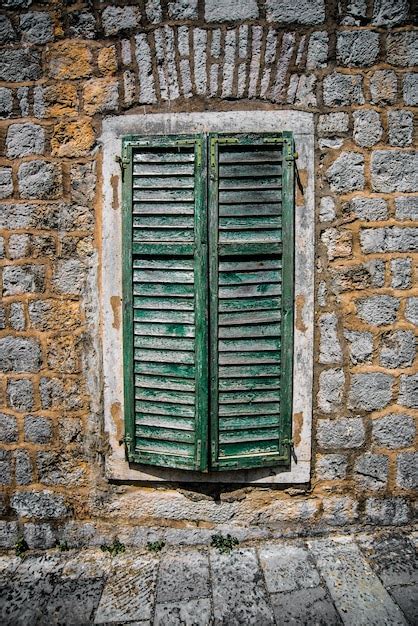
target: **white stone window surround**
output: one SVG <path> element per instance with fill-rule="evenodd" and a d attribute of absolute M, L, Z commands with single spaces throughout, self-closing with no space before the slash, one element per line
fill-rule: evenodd
<path fill-rule="evenodd" d="M 300 484 L 310 481 L 311 453 L 313 361 L 314 295 L 314 125 L 313 114 L 299 111 L 274 111 L 252 110 L 223 112 L 148 114 L 133 114 L 109 117 L 104 120 L 101 141 L 103 148 L 102 177 L 103 181 L 101 227 L 101 284 L 100 303 L 103 353 L 104 399 L 104 429 L 109 439 L 110 451 L 106 458 L 106 477 L 111 480 L 163 483 L 168 482 L 207 482 L 253 484 Z M 121 219 L 121 170 L 116 158 L 121 155 L 121 138 L 126 135 L 189 134 L 203 132 L 280 132 L 285 130 L 293 132 L 298 156 L 296 163 L 299 171 L 304 170 L 303 203 L 295 206 L 295 295 L 293 423 L 294 452 L 297 462 L 292 458 L 290 471 L 272 467 L 248 470 L 203 473 L 129 464 L 126 459 L 124 445 L 121 441 L 121 415 L 123 419 L 123 359 L 121 314 L 122 310 Z"/>

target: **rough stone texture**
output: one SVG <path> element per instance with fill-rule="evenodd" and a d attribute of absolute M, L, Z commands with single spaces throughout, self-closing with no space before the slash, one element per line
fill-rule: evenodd
<path fill-rule="evenodd" d="M 375 61 L 379 52 L 379 37 L 378 33 L 370 31 L 346 31 L 337 34 L 337 62 L 341 65 L 351 67 L 360 67 L 372 65 Z"/>
<path fill-rule="evenodd" d="M 25 441 L 42 444 L 48 443 L 51 439 L 53 433 L 52 428 L 51 420 L 45 417 L 37 415 L 27 415 L 24 420 L 24 435 Z"/>
<path fill-rule="evenodd" d="M 309 42 L 306 67 L 309 70 L 320 68 L 324 68 L 327 66 L 328 52 L 328 32 L 316 32 L 311 35 Z"/>
<path fill-rule="evenodd" d="M 335 314 L 329 313 L 321 316 L 319 320 L 320 340 L 320 347 L 319 362 L 325 364 L 332 364 L 341 363 L 342 359 L 342 352 L 337 333 L 337 318 Z"/>
<path fill-rule="evenodd" d="M 11 90 L 3 87 L 0 87 L 0 119 L 6 118 L 10 117 L 12 111 L 13 105 L 13 96 Z"/>
<path fill-rule="evenodd" d="M 391 296 L 373 296 L 359 300 L 357 303 L 358 316 L 365 322 L 375 326 L 385 325 L 393 323 L 396 319 L 399 306 L 399 300 Z"/>
<path fill-rule="evenodd" d="M 406 524 L 410 519 L 410 508 L 407 500 L 397 497 L 383 499 L 377 498 L 370 498 L 366 500 L 366 518 L 368 522 L 372 524 L 385 526 Z"/>
<path fill-rule="evenodd" d="M 388 112 L 388 125 L 389 143 L 394 146 L 404 147 L 412 144 L 413 134 L 413 116 L 412 112 L 408 111 L 397 110 Z"/>
<path fill-rule="evenodd" d="M 409 6 L 407 0 L 374 0 L 373 5 L 372 23 L 377 26 L 384 26 L 391 27 L 407 22 Z"/>
<path fill-rule="evenodd" d="M 408 376 L 408 375 L 401 376 L 400 381 L 400 388 L 398 400 L 398 403 L 405 406 L 413 408 L 418 408 L 418 374 Z"/>
<path fill-rule="evenodd" d="M 319 420 L 318 425 L 317 438 L 318 444 L 322 449 L 347 448 L 358 448 L 363 444 L 365 437 L 365 432 L 363 420 L 359 418 L 341 418 L 336 420 L 324 419 Z"/>
<path fill-rule="evenodd" d="M 44 290 L 45 272 L 44 266 L 40 265 L 13 265 L 4 267 L 3 276 L 3 295 L 13 295 L 17 294 L 42 292 Z"/>
<path fill-rule="evenodd" d="M 418 197 L 409 197 L 401 197 L 395 198 L 396 216 L 397 220 L 413 220 L 418 221 Z"/>
<path fill-rule="evenodd" d="M 354 132 L 353 134 L 355 142 L 362 147 L 370 147 L 379 142 L 383 134 L 383 130 L 378 112 L 373 110 L 362 110 L 353 112 L 354 126 Z"/>
<path fill-rule="evenodd" d="M 44 150 L 45 140 L 45 134 L 44 130 L 41 126 L 33 124 L 14 124 L 8 127 L 6 140 L 7 156 L 11 158 L 17 158 L 33 154 L 42 154 Z"/>
<path fill-rule="evenodd" d="M 19 492 L 14 494 L 11 499 L 11 507 L 19 517 L 39 519 L 48 519 L 61 518 L 67 516 L 70 510 L 66 504 L 63 496 L 58 494 L 54 494 L 48 491 L 35 491 L 31 492 Z"/>
<path fill-rule="evenodd" d="M 394 150 L 388 151 L 374 151 L 372 158 L 371 168 L 372 176 L 372 185 L 374 191 L 387 193 L 395 191 L 410 192 L 418 190 L 418 152 L 402 152 Z"/>
<path fill-rule="evenodd" d="M 418 452 L 405 452 L 398 455 L 396 480 L 399 486 L 406 489 L 418 489 Z"/>
<path fill-rule="evenodd" d="M 327 170 L 326 175 L 332 191 L 339 193 L 345 193 L 351 191 L 360 190 L 364 188 L 365 181 L 364 172 L 364 159 L 362 154 L 354 152 L 343 152 L 334 162 L 331 167 Z"/>
<path fill-rule="evenodd" d="M 11 443 L 17 441 L 18 437 L 18 433 L 17 422 L 16 417 L 4 413 L 0 413 L 0 441 L 4 443 Z"/>
<path fill-rule="evenodd" d="M 392 228 L 368 229 L 361 230 L 360 235 L 361 247 L 364 253 L 383 252 L 415 252 L 418 248 L 418 228 L 402 228 L 394 227 Z"/>
<path fill-rule="evenodd" d="M 418 326 L 418 297 L 412 297 L 407 300 L 405 310 L 405 316 L 408 321 Z"/>
<path fill-rule="evenodd" d="M 307 25 L 314 25 L 322 23 L 325 18 L 325 9 L 324 0 L 302 0 L 296 4 L 291 0 L 284 0 L 278 3 L 273 0 L 267 0 L 266 5 L 266 9 L 267 19 L 271 21 L 283 23 L 295 23 Z"/>
<path fill-rule="evenodd" d="M 385 200 L 381 198 L 367 198 L 355 197 L 343 209 L 348 213 L 353 212 L 358 219 L 368 221 L 375 221 L 386 220 L 388 213 L 387 204 Z"/>
<path fill-rule="evenodd" d="M 389 414 L 377 419 L 373 420 L 372 425 L 372 436 L 375 443 L 382 447 L 393 449 L 408 447 L 413 444 L 416 432 L 415 422 L 413 416 L 402 414 Z"/>
<path fill-rule="evenodd" d="M 392 32 L 387 35 L 386 43 L 387 53 L 387 62 L 393 65 L 404 67 L 412 66 L 418 64 L 418 38 L 416 32 Z"/>
<path fill-rule="evenodd" d="M 125 7 L 107 6 L 102 13 L 102 24 L 106 36 L 113 36 L 118 34 L 123 31 L 135 28 L 138 25 L 140 17 L 139 9 L 134 6 L 123 6 Z"/>
<path fill-rule="evenodd" d="M 341 369 L 329 369 L 322 372 L 319 377 L 319 381 L 318 404 L 320 409 L 326 413 L 330 413 L 339 407 L 341 402 L 345 375 Z"/>
<path fill-rule="evenodd" d="M 18 179 L 19 191 L 22 198 L 47 199 L 53 199 L 61 196 L 61 172 L 59 166 L 53 163 L 38 160 L 23 163 L 19 168 L 18 175 Z"/>
<path fill-rule="evenodd" d="M 356 484 L 358 488 L 367 491 L 378 491 L 384 489 L 386 486 L 388 478 L 388 456 L 367 453 L 357 458 L 354 468 Z"/>
<path fill-rule="evenodd" d="M 35 372 L 39 371 L 41 363 L 41 349 L 39 343 L 34 339 L 30 338 L 6 336 L 0 339 L 0 370 L 4 372 Z"/>
<path fill-rule="evenodd" d="M 84 108 L 87 114 L 92 115 L 96 113 L 100 113 L 113 110 L 117 108 L 119 93 L 117 81 L 109 78 L 102 78 L 100 79 L 93 79 L 85 84 L 83 95 L 84 101 Z"/>
<path fill-rule="evenodd" d="M 320 221 L 323 222 L 331 221 L 336 217 L 335 208 L 335 203 L 332 197 L 326 197 L 322 198 L 321 197 L 319 213 Z"/>
<path fill-rule="evenodd" d="M 393 377 L 389 375 L 378 372 L 368 373 L 354 374 L 351 379 L 351 384 L 349 394 L 349 405 L 351 408 L 369 411 L 384 408 L 390 402 L 393 392 Z"/>
<path fill-rule="evenodd" d="M 8 167 L 0 167 L 0 199 L 7 198 L 11 196 L 13 192 L 13 188 L 12 169 Z"/>
<path fill-rule="evenodd" d="M 20 28 L 22 32 L 22 41 L 25 42 L 35 44 L 44 44 L 53 40 L 54 33 L 53 32 L 53 24 L 50 15 L 45 12 L 35 12 L 37 11 L 20 15 Z"/>
<path fill-rule="evenodd" d="M 41 72 L 40 57 L 39 52 L 29 49 L 4 49 L 0 58 L 0 80 L 7 82 L 21 82 L 40 79 Z"/>
<path fill-rule="evenodd" d="M 350 359 L 353 364 L 366 363 L 370 363 L 372 359 L 373 345 L 373 335 L 368 332 L 350 331 L 346 330 L 344 333 L 345 338 L 350 342 Z"/>
<path fill-rule="evenodd" d="M 404 101 L 406 105 L 415 106 L 418 104 L 418 75 L 410 73 L 404 75 L 403 90 L 403 95 Z"/>
<path fill-rule="evenodd" d="M 392 287 L 395 289 L 408 289 L 411 287 L 412 271 L 412 258 L 400 258 L 396 259 L 391 259 Z"/>
<path fill-rule="evenodd" d="M 397 98 L 397 77 L 394 71 L 388 70 L 378 70 L 371 77 L 370 81 L 371 103 L 380 105 L 393 104 Z"/>
<path fill-rule="evenodd" d="M 362 76 L 356 75 L 349 75 L 336 72 L 326 76 L 323 82 L 323 97 L 325 106 L 344 106 L 356 104 L 364 104 L 365 101 L 363 93 L 363 83 Z"/>
<path fill-rule="evenodd" d="M 327 480 L 344 479 L 347 474 L 347 458 L 345 455 L 337 454 L 319 455 L 316 467 L 316 474 L 319 480 Z"/>
<path fill-rule="evenodd" d="M 174 0 L 169 3 L 168 8 L 169 16 L 174 19 L 178 20 L 187 19 L 194 19 L 198 17 L 198 13 L 197 0 Z M 253 17 L 257 17 L 257 10 L 256 13 Z M 206 7 L 208 4 L 206 2 Z"/>
<path fill-rule="evenodd" d="M 357 501 L 348 496 L 331 496 L 323 499 L 323 521 L 331 526 L 347 526 L 357 519 L 358 515 L 357 511 L 358 507 Z"/>
<path fill-rule="evenodd" d="M 85 269 L 82 263 L 76 258 L 58 262 L 53 278 L 53 284 L 55 289 L 58 293 L 79 294 L 83 287 L 85 279 Z"/>
<path fill-rule="evenodd" d="M 348 131 L 349 127 L 349 117 L 347 113 L 341 112 L 337 113 L 331 113 L 322 115 L 321 114 L 319 118 L 318 131 L 320 135 L 335 134 L 344 133 Z"/>
<path fill-rule="evenodd" d="M 8 403 L 11 409 L 21 412 L 29 411 L 34 408 L 34 399 L 33 384 L 31 380 L 25 379 L 12 379 L 8 381 L 7 388 L 7 393 Z"/>
<path fill-rule="evenodd" d="M 94 39 L 96 35 L 96 21 L 94 15 L 88 11 L 84 10 L 82 11 L 74 11 L 69 14 L 69 34 L 72 38 L 89 39 Z"/>
<path fill-rule="evenodd" d="M 397 330 L 392 333 L 385 333 L 383 337 L 382 348 L 380 354 L 380 364 L 384 367 L 390 368 L 407 367 L 412 365 L 416 354 L 416 339 L 414 333 L 410 331 Z"/>

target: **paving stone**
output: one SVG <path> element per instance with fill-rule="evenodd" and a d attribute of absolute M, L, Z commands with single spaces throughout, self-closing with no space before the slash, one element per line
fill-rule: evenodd
<path fill-rule="evenodd" d="M 251 549 L 240 549 L 226 555 L 219 554 L 216 550 L 211 550 L 210 555 L 212 578 L 214 613 L 214 624 L 257 624 L 257 626 L 266 626 L 274 623 L 273 613 L 268 598 L 267 593 L 262 582 L 262 574 L 258 565 L 255 550 Z"/>
<path fill-rule="evenodd" d="M 359 534 L 356 539 L 362 550 L 366 555 L 373 568 L 385 586 L 389 586 L 418 583 L 418 555 L 414 547 L 410 541 L 405 535 L 391 531 L 390 533 L 386 533 L 382 536 L 374 535 Z"/>
<path fill-rule="evenodd" d="M 83 548 L 82 550 L 72 551 L 66 560 L 61 573 L 61 579 L 92 579 L 96 580 L 107 577 L 113 566 L 112 560 L 108 554 L 97 548 Z"/>
<path fill-rule="evenodd" d="M 182 626 L 186 625 L 201 626 L 210 626 L 213 622 L 211 616 L 211 602 L 209 598 L 201 598 L 180 602 L 160 603 L 155 606 L 154 626 Z"/>
<path fill-rule="evenodd" d="M 379 626 L 385 624 L 393 626 L 407 624 L 400 609 L 393 601 L 388 593 L 363 557 L 358 547 L 348 539 L 342 542 L 324 540 L 308 541 L 308 543 L 321 573 L 325 580 L 331 595 L 340 614 L 344 616 L 344 623 L 349 624 L 365 624 Z"/>
<path fill-rule="evenodd" d="M 408 621 L 409 624 L 418 624 L 418 604 L 417 600 L 418 596 L 418 583 L 412 584 L 393 586 L 387 589 L 394 600 L 400 607 Z"/>
<path fill-rule="evenodd" d="M 153 606 L 158 563 L 158 559 L 147 555 L 146 557 L 126 557 L 114 558 L 113 567 L 103 591 L 95 616 L 94 623 L 99 624 L 105 622 L 144 620 L 151 619 Z"/>
<path fill-rule="evenodd" d="M 69 579 L 63 581 L 59 580 L 56 584 L 52 592 L 49 596 L 46 604 L 42 611 L 42 620 L 49 624 L 92 624 L 94 615 L 99 603 L 105 583 L 103 578 L 79 578 L 75 580 Z"/>
<path fill-rule="evenodd" d="M 205 597 L 209 595 L 209 565 L 207 553 L 194 550 L 189 552 L 185 551 L 167 554 L 162 558 L 159 573 L 157 592 L 157 602 L 176 602 L 186 600 L 193 598 Z"/>
<path fill-rule="evenodd" d="M 336 610 L 333 602 L 327 590 L 321 587 L 317 587 L 310 589 L 298 590 L 287 593 L 282 593 L 271 595 L 271 601 L 275 615 L 277 624 L 291 624 L 295 626 L 302 624 L 311 624 L 327 626 L 336 626 L 343 623 L 340 618 Z"/>
<path fill-rule="evenodd" d="M 286 592 L 298 589 L 305 589 L 318 586 L 320 583 L 319 575 L 305 547 L 287 544 L 266 544 L 259 551 L 260 562 L 263 569 L 268 593 Z"/>

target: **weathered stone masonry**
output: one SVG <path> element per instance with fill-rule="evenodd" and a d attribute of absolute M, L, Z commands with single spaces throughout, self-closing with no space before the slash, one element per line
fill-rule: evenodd
<path fill-rule="evenodd" d="M 205 542 L 215 528 L 227 529 L 242 538 L 358 524 L 403 524 L 411 522 L 418 479 L 418 456 L 415 451 L 418 398 L 416 335 L 418 320 L 417 264 L 418 256 L 418 160 L 415 119 L 418 102 L 418 32 L 408 0 L 282 0 L 143 0 L 127 3 L 3 0 L 0 16 L 0 242 L 2 304 L 0 310 L 0 480 L 2 485 L 0 545 L 8 548 L 23 533 L 30 546 L 51 546 L 63 538 L 71 545 L 100 542 L 117 534 L 124 542 L 140 544 L 159 534 L 171 542 Z M 104 478 L 103 461 L 107 452 L 102 413 L 99 290 L 101 195 L 101 122 L 108 113 L 300 109 L 316 113 L 317 283 L 315 366 L 314 458 L 311 484 L 283 489 L 247 488 L 232 493 L 224 486 L 199 493 L 182 488 L 111 484 Z M 115 302 L 115 324 L 121 310 Z"/>

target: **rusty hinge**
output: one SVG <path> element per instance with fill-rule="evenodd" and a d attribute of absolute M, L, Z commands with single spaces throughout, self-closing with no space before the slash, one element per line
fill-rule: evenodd
<path fill-rule="evenodd" d="M 121 169 L 121 173 L 122 181 L 124 180 L 125 171 L 128 165 L 129 161 L 125 159 L 124 160 L 121 156 L 117 155 L 116 157 L 115 155 L 115 160 L 119 165 Z"/>

